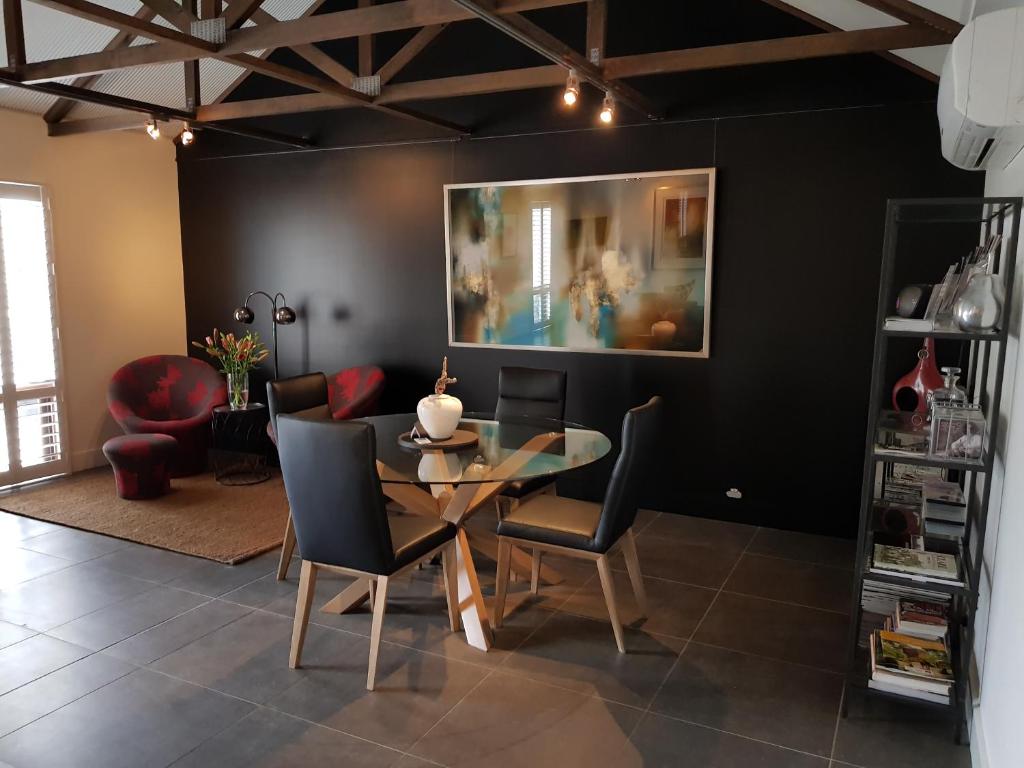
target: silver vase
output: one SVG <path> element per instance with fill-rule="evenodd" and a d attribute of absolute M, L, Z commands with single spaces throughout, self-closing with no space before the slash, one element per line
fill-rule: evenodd
<path fill-rule="evenodd" d="M 954 316 L 958 325 L 962 330 L 971 332 L 992 330 L 998 325 L 1003 307 L 1003 292 L 1002 283 L 998 276 L 990 274 L 979 274 L 971 277 L 965 289 L 954 305 Z"/>

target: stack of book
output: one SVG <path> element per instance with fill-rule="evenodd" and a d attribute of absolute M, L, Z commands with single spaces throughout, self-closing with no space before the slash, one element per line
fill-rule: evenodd
<path fill-rule="evenodd" d="M 946 603 L 902 598 L 898 600 L 897 608 L 891 616 L 891 629 L 897 633 L 929 640 L 944 642 L 947 638 L 949 607 Z"/>
<path fill-rule="evenodd" d="M 903 576 L 920 582 L 959 586 L 963 586 L 964 582 L 960 575 L 959 565 L 957 556 L 951 553 L 928 551 L 921 548 L 914 548 L 875 543 L 873 549 L 873 555 L 870 569 L 872 573 Z M 914 547 L 924 546 L 919 537 L 914 537 Z"/>
<path fill-rule="evenodd" d="M 858 645 L 867 648 L 874 630 L 888 628 L 897 625 L 901 602 L 934 606 L 942 611 L 942 616 L 948 616 L 950 596 L 942 592 L 906 585 L 897 585 L 873 581 L 866 577 L 862 585 L 861 606 L 863 611 Z"/>
<path fill-rule="evenodd" d="M 887 630 L 879 630 L 872 633 L 871 644 L 871 678 L 868 683 L 869 688 L 942 704 L 948 704 L 954 679 L 949 652 L 944 642 Z"/>
<path fill-rule="evenodd" d="M 930 479 L 923 482 L 921 511 L 926 534 L 938 534 L 963 537 L 965 531 L 966 519 L 966 504 L 962 490 L 957 483 L 941 480 Z"/>

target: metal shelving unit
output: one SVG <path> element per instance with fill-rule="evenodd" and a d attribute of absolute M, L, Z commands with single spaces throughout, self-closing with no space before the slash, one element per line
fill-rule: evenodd
<path fill-rule="evenodd" d="M 895 199 L 888 202 L 876 329 L 857 552 L 854 578 L 855 604 L 848 645 L 848 684 L 863 688 L 866 694 L 933 708 L 952 708 L 956 714 L 955 740 L 965 744 L 971 709 L 969 671 L 975 632 L 974 623 L 991 491 L 990 475 L 1000 431 L 999 414 L 1015 266 L 1022 207 L 1022 198 Z M 1001 327 L 991 332 L 967 333 L 957 330 L 911 331 L 885 329 L 885 317 L 895 312 L 895 271 L 905 228 L 946 227 L 952 225 L 977 225 L 980 242 L 997 233 L 1003 236 L 993 271 L 1002 278 L 1005 300 Z M 927 456 L 894 455 L 878 447 L 877 440 L 892 381 L 887 366 L 889 346 L 893 340 L 930 338 L 959 350 L 960 358 L 968 361 L 964 384 L 971 402 L 980 405 L 986 418 L 988 432 L 986 449 L 980 460 L 952 460 Z M 959 541 L 951 540 L 960 560 L 964 586 L 928 582 L 908 576 L 870 573 L 874 534 L 872 527 L 878 474 L 890 463 L 940 467 L 962 484 L 967 505 L 967 519 L 964 535 Z M 861 598 L 865 581 L 943 593 L 950 596 L 949 642 L 955 677 L 950 704 L 939 704 L 866 687 L 871 673 L 867 650 L 859 646 L 863 617 Z M 929 257 L 929 273 L 935 283 L 962 254 L 937 248 Z"/>

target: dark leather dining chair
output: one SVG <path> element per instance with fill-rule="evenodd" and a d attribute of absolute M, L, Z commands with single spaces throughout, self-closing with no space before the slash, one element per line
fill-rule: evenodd
<path fill-rule="evenodd" d="M 332 416 L 329 404 L 327 376 L 320 371 L 267 382 L 267 400 L 269 412 L 268 434 L 273 442 L 277 443 L 277 424 L 279 416 L 285 414 L 298 414 L 310 419 L 330 420 Z M 278 580 L 285 580 L 295 547 L 295 536 L 291 514 L 287 521 L 277 575 Z"/>
<path fill-rule="evenodd" d="M 507 366 L 499 369 L 498 398 L 494 418 L 499 421 L 521 418 L 539 418 L 564 420 L 567 380 L 565 371 Z M 496 498 L 497 512 L 500 519 L 523 501 L 539 493 L 555 494 L 555 481 L 548 476 L 510 482 Z M 531 590 L 536 593 L 539 587 L 541 552 L 535 549 L 532 557 Z"/>
<path fill-rule="evenodd" d="M 498 523 L 498 573 L 494 614 L 496 628 L 501 626 L 509 578 L 512 545 L 595 561 L 618 650 L 625 653 L 622 628 L 617 611 L 609 555 L 621 549 L 641 614 L 646 615 L 646 597 L 632 527 L 636 518 L 639 490 L 644 481 L 643 470 L 653 455 L 655 437 L 658 431 L 662 399 L 656 396 L 644 405 L 628 410 L 623 422 L 621 451 L 613 470 L 602 504 L 539 494 L 518 506 Z"/>
<path fill-rule="evenodd" d="M 388 516 L 376 466 L 375 432 L 373 426 L 364 422 L 316 420 L 297 415 L 280 415 L 277 421 L 281 466 L 302 562 L 289 661 L 290 668 L 299 667 L 318 570 L 324 569 L 369 581 L 372 616 L 367 690 L 373 690 L 389 581 L 433 555 L 441 554 L 445 568 L 445 585 L 450 622 L 454 632 L 458 626 L 458 607 L 454 581 L 456 528 L 440 518 L 414 515 Z"/>

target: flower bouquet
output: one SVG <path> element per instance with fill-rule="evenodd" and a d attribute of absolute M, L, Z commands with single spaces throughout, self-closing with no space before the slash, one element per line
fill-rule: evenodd
<path fill-rule="evenodd" d="M 226 374 L 230 408 L 234 410 L 245 408 L 248 403 L 249 392 L 248 377 L 249 372 L 269 356 L 269 351 L 257 333 L 250 331 L 239 339 L 232 333 L 224 333 L 214 329 L 212 335 L 206 337 L 204 342 L 192 342 L 193 346 L 203 350 L 214 359 L 220 362 L 222 372 Z"/>

